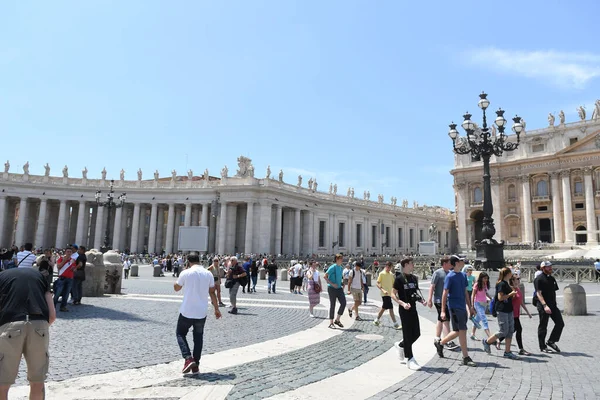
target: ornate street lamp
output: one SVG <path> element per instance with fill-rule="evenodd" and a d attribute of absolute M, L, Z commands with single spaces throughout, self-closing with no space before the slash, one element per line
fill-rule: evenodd
<path fill-rule="evenodd" d="M 496 112 L 497 117 L 492 125 L 491 131 L 487 124 L 486 111 L 490 104 L 486 93 L 480 93 L 478 105 L 483 111 L 483 124 L 481 128 L 471 121 L 471 114 L 467 113 L 463 116 L 464 120 L 461 125 L 467 134 L 466 138 L 459 138 L 459 133 L 456 129 L 457 125 L 453 123 L 449 125 L 450 129 L 448 135 L 452 139 L 454 152 L 462 155 L 471 154 L 483 160 L 483 172 L 484 186 L 483 211 L 484 215 L 482 231 L 483 239 L 476 243 L 477 253 L 477 260 L 483 263 L 485 268 L 496 270 L 504 266 L 503 247 L 504 241 L 497 242 L 493 237 L 496 232 L 494 225 L 490 178 L 490 157 L 494 155 L 500 157 L 506 151 L 513 151 L 518 148 L 520 141 L 520 135 L 523 130 L 523 125 L 519 116 L 514 116 L 512 130 L 516 135 L 516 142 L 507 140 L 509 136 L 505 135 L 506 121 L 504 117 L 504 110 L 500 109 Z"/>
<path fill-rule="evenodd" d="M 109 237 L 110 233 L 110 229 L 111 213 L 112 209 L 120 208 L 124 206 L 126 199 L 126 193 L 122 193 L 118 198 L 119 203 L 116 203 L 114 199 L 114 192 L 113 188 L 114 184 L 114 180 L 111 180 L 109 193 L 107 195 L 107 200 L 103 202 L 101 199 L 101 191 L 99 190 L 96 192 L 95 197 L 98 207 L 104 207 L 108 210 L 107 223 L 104 240 L 104 246 L 100 249 L 103 254 L 112 248 L 109 245 L 110 241 Z M 115 228 L 120 230 L 120 228 L 115 221 Z"/>

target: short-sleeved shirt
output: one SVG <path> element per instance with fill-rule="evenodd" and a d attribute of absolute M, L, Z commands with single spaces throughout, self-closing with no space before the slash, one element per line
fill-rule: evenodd
<path fill-rule="evenodd" d="M 207 316 L 209 293 L 209 289 L 214 287 L 214 279 L 212 274 L 203 267 L 196 264 L 182 272 L 177 280 L 178 285 L 183 287 L 183 301 L 180 308 L 180 312 L 184 317 L 192 319 L 202 319 Z"/>
<path fill-rule="evenodd" d="M 343 268 L 337 264 L 333 264 L 327 269 L 326 273 L 330 282 L 337 285 L 339 289 L 342 285 L 343 276 Z M 329 282 L 328 284 L 329 287 L 333 287 Z"/>
<path fill-rule="evenodd" d="M 276 263 L 270 263 L 272 264 L 268 264 L 266 268 L 269 277 L 275 277 L 277 276 L 277 272 L 278 266 Z"/>
<path fill-rule="evenodd" d="M 348 279 L 352 278 L 352 282 L 351 287 L 353 289 L 362 289 L 363 282 L 362 280 L 363 272 L 360 268 L 359 270 L 354 269 L 349 272 L 349 277 Z"/>
<path fill-rule="evenodd" d="M 398 297 L 401 301 L 410 303 L 412 307 L 415 307 L 416 301 L 413 296 L 419 289 L 417 277 L 411 274 L 405 276 L 403 273 L 396 275 L 393 287 L 398 293 Z"/>
<path fill-rule="evenodd" d="M 33 264 L 36 260 L 36 259 L 35 255 L 31 252 L 26 250 L 21 252 L 17 253 L 17 263 L 19 268 L 32 268 Z"/>
<path fill-rule="evenodd" d="M 466 310 L 466 304 L 465 291 L 468 285 L 466 275 L 461 272 L 450 271 L 446 277 L 443 286 L 444 290 L 448 289 L 448 295 L 447 304 L 448 308 L 461 309 Z"/>
<path fill-rule="evenodd" d="M 468 281 L 467 291 L 471 292 L 473 289 L 473 285 L 475 281 L 475 277 L 472 275 L 467 275 L 467 283 Z"/>
<path fill-rule="evenodd" d="M 379 275 L 377 281 L 383 290 L 380 291 L 381 296 L 391 296 L 391 294 L 396 277 L 395 273 L 391 271 L 387 273 L 384 269 Z M 387 294 L 384 294 L 384 291 L 387 291 Z"/>
<path fill-rule="evenodd" d="M 546 303 L 550 306 L 556 306 L 556 293 L 559 289 L 558 285 L 555 279 L 552 275 L 548 275 L 541 273 L 534 281 L 534 285 L 536 292 L 541 292 L 542 295 Z"/>
<path fill-rule="evenodd" d="M 251 260 L 243 263 L 243 266 L 242 266 L 246 273 L 249 274 L 252 262 Z"/>
<path fill-rule="evenodd" d="M 434 303 L 441 303 L 444 287 L 445 278 L 449 274 L 443 268 L 439 268 L 432 274 L 431 284 L 434 285 Z"/>
<path fill-rule="evenodd" d="M 45 298 L 45 294 L 50 291 L 48 282 L 44 276 L 38 271 L 32 268 L 14 268 L 0 273 L 0 326 L 12 322 L 25 319 L 28 314 L 33 319 L 39 319 L 49 321 L 49 312 L 48 305 Z"/>
<path fill-rule="evenodd" d="M 520 310 L 523 299 L 522 298 L 522 293 L 518 287 L 515 289 L 517 294 L 513 297 L 512 302 L 514 317 L 519 319 L 520 315 Z"/>
<path fill-rule="evenodd" d="M 599 271 L 600 271 L 600 262 L 595 262 L 594 265 L 595 269 Z"/>
<path fill-rule="evenodd" d="M 501 291 L 505 296 L 512 292 L 512 289 L 506 281 L 502 281 L 496 285 L 496 311 L 498 312 L 513 313 L 513 303 L 512 299 L 507 299 L 503 301 L 499 301 L 497 295 Z"/>
<path fill-rule="evenodd" d="M 76 259 L 71 258 L 68 262 L 61 267 L 59 265 L 62 263 L 64 256 L 58 259 L 56 265 L 57 263 L 57 268 L 59 273 L 59 277 L 69 278 L 72 279 L 74 275 L 74 270 L 76 263 Z M 65 268 L 62 274 L 59 272 Z"/>

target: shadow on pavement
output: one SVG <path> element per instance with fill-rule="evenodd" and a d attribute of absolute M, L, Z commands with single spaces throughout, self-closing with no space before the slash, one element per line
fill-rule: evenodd
<path fill-rule="evenodd" d="M 420 371 L 432 374 L 449 374 L 453 373 L 447 368 L 439 367 L 431 367 L 423 366 Z"/>
<path fill-rule="evenodd" d="M 210 372 L 206 373 L 202 373 L 193 375 L 185 376 L 185 378 L 202 381 L 211 382 L 228 381 L 236 379 L 236 375 L 232 373 L 226 374 L 221 374 L 214 372 Z"/>
<path fill-rule="evenodd" d="M 506 369 L 510 368 L 496 363 L 494 362 L 480 362 L 476 361 L 477 365 L 477 367 L 482 367 L 486 368 L 489 367 L 502 369 Z"/>
<path fill-rule="evenodd" d="M 584 353 L 576 352 L 562 352 L 560 353 L 556 353 L 557 356 L 561 356 L 560 355 L 568 357 L 572 356 L 585 357 L 590 358 L 594 358 L 594 357 Z"/>
<path fill-rule="evenodd" d="M 57 319 L 73 320 L 78 319 L 88 319 L 95 318 L 100 319 L 115 320 L 119 321 L 124 320 L 136 322 L 151 321 L 143 318 L 140 318 L 134 314 L 120 311 L 109 308 L 96 306 L 94 305 L 83 304 L 79 306 L 75 306 L 71 305 L 68 307 L 69 311 L 67 312 L 62 312 L 57 310 Z"/>

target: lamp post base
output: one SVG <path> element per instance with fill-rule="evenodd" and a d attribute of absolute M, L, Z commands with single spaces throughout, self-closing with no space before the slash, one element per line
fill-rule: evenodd
<path fill-rule="evenodd" d="M 110 246 L 102 246 L 100 249 L 101 253 L 103 253 L 103 254 L 110 250 L 112 250 L 112 247 Z"/>
<path fill-rule="evenodd" d="M 503 252 L 504 242 L 502 241 L 499 243 L 494 240 L 490 241 L 485 240 L 479 243 L 476 243 L 476 263 L 483 269 L 497 271 L 505 266 L 505 262 Z"/>

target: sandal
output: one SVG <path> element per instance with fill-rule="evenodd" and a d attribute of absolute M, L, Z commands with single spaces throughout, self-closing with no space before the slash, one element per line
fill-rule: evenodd
<path fill-rule="evenodd" d="M 329 325 L 328 328 L 332 329 L 336 329 L 335 325 L 333 323 Z"/>
<path fill-rule="evenodd" d="M 531 356 L 531 353 L 530 353 L 523 349 L 521 349 L 518 354 L 520 355 Z"/>
<path fill-rule="evenodd" d="M 355 321 L 364 321 L 364 319 L 360 318 L 362 317 L 356 316 Z"/>
<path fill-rule="evenodd" d="M 341 328 L 343 328 L 344 327 L 342 323 L 341 322 L 336 320 L 335 322 L 334 320 L 334 324 L 340 327 Z"/>

